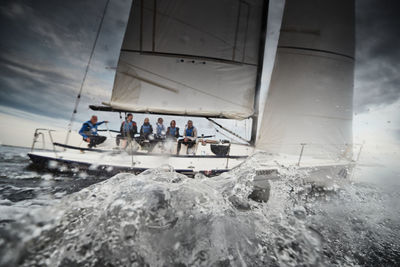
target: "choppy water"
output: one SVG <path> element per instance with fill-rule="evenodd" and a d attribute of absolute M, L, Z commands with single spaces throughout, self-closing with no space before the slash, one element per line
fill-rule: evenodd
<path fill-rule="evenodd" d="M 254 157 L 239 168 L 212 179 L 201 176 L 190 179 L 172 171 L 150 170 L 136 176 L 131 174 L 120 174 L 108 179 L 81 174 L 72 176 L 41 173 L 25 168 L 29 163 L 25 149 L 0 147 L 0 217 L 2 221 L 0 228 L 0 265 L 7 266 L 184 266 L 337 266 L 366 265 L 395 266 L 400 264 L 400 187 L 395 185 L 389 187 L 346 180 L 331 181 L 329 188 L 316 188 L 306 181 L 307 173 L 294 170 L 282 170 L 282 179 L 270 181 L 271 193 L 268 203 L 259 203 L 247 198 L 253 189 L 254 167 L 260 158 Z"/>

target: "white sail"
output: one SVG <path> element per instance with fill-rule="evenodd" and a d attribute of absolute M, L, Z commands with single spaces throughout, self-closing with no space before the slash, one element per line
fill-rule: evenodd
<path fill-rule="evenodd" d="M 234 0 L 148 0 L 134 2 L 122 48 L 113 90 L 111 101 L 105 104 L 117 109 L 141 112 L 147 112 L 242 119 L 252 116 L 254 112 L 254 97 L 258 70 L 259 54 L 262 21 L 267 19 L 263 12 L 263 0 L 240 1 Z"/>
<path fill-rule="evenodd" d="M 323 1 L 313 0 L 287 0 L 285 8 L 276 59 L 258 136 L 256 142 L 256 147 L 270 152 L 294 154 L 299 154 L 302 144 L 306 144 L 304 149 L 308 154 L 321 156 L 320 152 L 324 151 L 325 155 L 336 155 L 346 149 L 346 145 L 352 143 L 352 118 L 354 55 L 354 0 L 327 0 Z"/>

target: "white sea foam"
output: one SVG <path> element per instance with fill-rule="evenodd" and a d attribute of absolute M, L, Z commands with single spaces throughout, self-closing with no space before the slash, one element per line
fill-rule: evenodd
<path fill-rule="evenodd" d="M 352 180 L 321 177 L 330 183 L 312 182 L 312 172 L 295 168 L 279 166 L 280 177 L 270 181 L 270 197 L 268 203 L 260 203 L 247 198 L 253 190 L 256 171 L 268 155 L 259 154 L 253 157 L 236 169 L 213 178 L 207 178 L 200 174 L 190 179 L 167 168 L 148 170 L 139 175 L 119 174 L 105 181 L 95 184 L 55 201 L 49 207 L 33 209 L 28 215 L 18 218 L 17 222 L 6 227 L 7 235 L 0 246 L 1 264 L 9 266 L 21 260 L 25 266 L 35 265 L 54 266 L 77 265 L 97 266 L 101 265 L 120 266 L 145 265 L 156 266 L 181 265 L 270 266 L 299 266 L 383 264 L 392 265 L 399 262 L 400 212 L 397 207 L 400 194 L 395 187 L 390 191 L 383 191 L 378 187 L 356 183 Z M 32 207 L 34 199 L 20 204 Z M 4 204 L 14 206 L 9 202 Z"/>

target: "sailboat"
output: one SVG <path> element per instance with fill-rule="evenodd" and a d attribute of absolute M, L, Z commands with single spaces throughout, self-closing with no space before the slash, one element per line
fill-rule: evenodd
<path fill-rule="evenodd" d="M 136 144 L 129 149 L 122 150 L 104 146 L 91 149 L 66 143 L 53 143 L 54 151 L 33 151 L 28 154 L 34 164 L 47 168 L 61 165 L 89 171 L 106 170 L 110 172 L 128 171 L 141 172 L 150 168 L 165 167 L 189 175 L 200 173 L 215 175 L 235 168 L 260 150 L 265 159 L 258 167 L 258 174 L 277 175 L 277 168 L 295 166 L 316 171 L 326 170 L 344 177 L 352 158 L 352 114 L 354 62 L 354 0 L 329 0 L 321 2 L 314 0 L 286 0 L 278 27 L 269 26 L 271 17 L 277 12 L 268 0 L 184 0 L 142 0 L 133 2 L 119 58 L 111 99 L 99 105 L 90 105 L 91 110 L 124 113 L 139 113 L 207 118 L 215 124 L 215 119 L 252 120 L 251 139 L 241 143 L 208 139 L 199 135 L 195 147 L 177 155 L 174 149 L 168 151 L 166 142 L 159 142 L 149 151 Z M 271 38 L 276 32 L 280 32 L 279 41 Z M 238 134 L 225 129 L 230 133 L 241 138 Z M 267 64 L 273 66 L 269 72 Z M 177 144 L 168 145 L 175 148 Z"/>

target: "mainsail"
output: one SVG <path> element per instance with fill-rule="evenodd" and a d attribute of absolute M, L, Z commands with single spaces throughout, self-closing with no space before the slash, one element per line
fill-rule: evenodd
<path fill-rule="evenodd" d="M 301 144 L 305 144 L 307 153 L 316 155 L 323 151 L 332 155 L 337 155 L 352 143 L 352 118 L 354 55 L 354 0 L 327 0 L 323 1 L 313 0 L 287 0 L 284 12 L 281 31 L 275 63 L 265 107 L 262 113 L 262 118 L 256 142 L 256 147 L 263 150 L 279 153 L 298 154 L 301 149 Z"/>
<path fill-rule="evenodd" d="M 233 119 L 242 119 L 250 117 L 254 114 L 256 88 L 259 77 L 259 60 L 264 48 L 259 45 L 263 35 L 262 24 L 267 19 L 264 7 L 268 1 L 260 0 L 152 0 L 134 1 L 120 55 L 111 101 L 104 104 L 115 110 L 212 117 L 221 117 Z"/>

